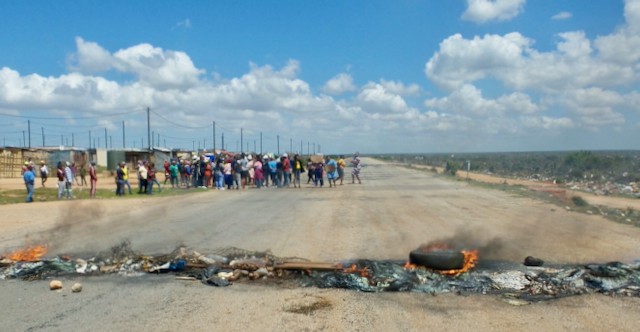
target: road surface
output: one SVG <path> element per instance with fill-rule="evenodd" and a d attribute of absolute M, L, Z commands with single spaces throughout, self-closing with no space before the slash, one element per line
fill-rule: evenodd
<path fill-rule="evenodd" d="M 51 254 L 92 255 L 128 239 L 136 251 L 152 254 L 170 252 L 181 244 L 202 252 L 229 246 L 260 251 L 268 250 L 280 257 L 300 257 L 316 261 L 335 261 L 354 258 L 405 259 L 413 248 L 436 240 L 448 239 L 467 247 L 480 249 L 481 259 L 519 262 L 529 255 L 560 263 L 578 263 L 634 260 L 640 258 L 640 229 L 608 221 L 600 217 L 569 212 L 552 205 L 499 191 L 482 189 L 426 172 L 363 158 L 362 185 L 351 184 L 350 178 L 337 188 L 304 186 L 300 189 L 252 189 L 237 191 L 205 191 L 195 194 L 167 197 L 118 200 L 48 202 L 0 206 L 0 250 L 7 251 L 34 242 L 47 243 Z M 528 330 L 634 330 L 640 323 L 640 299 L 589 295 L 520 307 L 511 306 L 492 296 L 431 295 L 408 293 L 365 294 L 352 291 L 248 285 L 235 285 L 222 289 L 156 276 L 132 278 L 106 276 L 89 278 L 70 277 L 63 280 L 66 285 L 78 280 L 86 286 L 82 293 L 73 294 L 66 288 L 59 292 L 48 291 L 48 281 L 27 282 L 16 280 L 0 282 L 0 313 L 4 318 L 2 330 L 172 330 L 179 329 L 214 330 L 249 328 L 268 330 L 415 330 L 419 329 Z M 289 312 L 288 307 L 308 304 L 319 309 L 308 315 Z"/>

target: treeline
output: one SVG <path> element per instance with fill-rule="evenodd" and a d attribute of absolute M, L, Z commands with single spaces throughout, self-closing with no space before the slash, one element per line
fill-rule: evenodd
<path fill-rule="evenodd" d="M 390 155 L 378 156 L 382 158 L 410 164 L 420 164 L 440 167 L 444 167 L 450 175 L 460 171 L 466 171 L 468 166 L 470 171 L 509 177 L 532 178 L 543 180 L 554 180 L 558 182 L 581 181 L 608 182 L 624 183 L 640 181 L 640 151 L 573 151 L 571 152 L 530 152 L 508 153 L 477 153 L 455 154 L 422 154 Z"/>

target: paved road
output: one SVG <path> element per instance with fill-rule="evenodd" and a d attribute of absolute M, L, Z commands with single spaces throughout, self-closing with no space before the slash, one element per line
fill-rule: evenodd
<path fill-rule="evenodd" d="M 408 169 L 364 158 L 363 185 L 347 184 L 333 188 L 270 189 L 223 192 L 209 191 L 191 195 L 121 201 L 116 199 L 93 202 L 55 202 L 34 204 L 27 210 L 3 206 L 0 212 L 14 220 L 0 236 L 0 248 L 13 248 L 20 245 L 28 234 L 30 241 L 49 243 L 53 252 L 90 256 L 128 238 L 136 251 L 148 253 L 168 253 L 181 244 L 203 252 L 221 247 L 231 246 L 260 251 L 270 249 L 276 256 L 294 256 L 321 261 L 332 261 L 352 258 L 405 259 L 409 251 L 422 244 L 441 239 L 449 239 L 461 246 L 479 248 L 483 259 L 500 259 L 518 262 L 529 254 L 554 262 L 628 261 L 640 257 L 640 229 L 607 221 L 599 217 L 572 213 L 550 205 L 498 191 L 477 189 L 463 182 L 444 179 L 427 172 Z M 177 328 L 216 329 L 262 328 L 268 330 L 290 329 L 294 330 L 413 330 L 427 326 L 436 329 L 522 329 L 526 330 L 573 329 L 599 330 L 612 327 L 621 330 L 637 326 L 640 321 L 640 300 L 589 296 L 530 306 L 522 310 L 483 296 L 461 297 L 450 295 L 436 298 L 422 294 L 365 294 L 339 290 L 283 289 L 238 284 L 222 290 L 160 277 L 132 279 L 108 276 L 80 280 L 87 285 L 81 294 L 48 291 L 46 282 L 5 281 L 0 283 L 0 315 L 11 318 L 6 330 L 108 330 L 173 330 Z M 287 306 L 316 301 L 323 308 L 310 316 L 287 312 Z"/>

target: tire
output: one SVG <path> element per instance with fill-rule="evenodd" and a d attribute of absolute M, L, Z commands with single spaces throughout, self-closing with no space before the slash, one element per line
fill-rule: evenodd
<path fill-rule="evenodd" d="M 426 252 L 415 250 L 410 253 L 409 259 L 412 264 L 418 265 L 437 270 L 450 270 L 461 269 L 464 265 L 464 255 L 462 252 L 453 250 L 437 250 Z"/>

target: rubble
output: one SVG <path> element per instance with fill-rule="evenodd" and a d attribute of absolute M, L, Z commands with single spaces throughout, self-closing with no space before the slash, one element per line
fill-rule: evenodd
<path fill-rule="evenodd" d="M 459 274 L 444 274 L 440 271 L 418 266 L 408 267 L 405 261 L 381 260 L 351 260 L 334 263 L 310 262 L 300 258 L 279 258 L 268 252 L 256 252 L 235 248 L 225 248 L 206 254 L 179 248 L 171 254 L 154 256 L 136 254 L 127 246 L 121 246 L 116 250 L 87 259 L 63 257 L 56 257 L 33 262 L 4 262 L 0 267 L 0 278 L 5 279 L 17 279 L 32 280 L 78 275 L 86 276 L 112 274 L 130 277 L 163 273 L 175 274 L 177 280 L 198 280 L 205 285 L 224 287 L 240 282 L 293 282 L 304 287 L 341 288 L 366 292 L 400 292 L 409 291 L 433 294 L 446 293 L 462 294 L 471 293 L 500 295 L 505 302 L 515 305 L 522 305 L 537 301 L 582 294 L 597 293 L 640 297 L 640 261 L 628 264 L 617 262 L 603 264 L 534 266 L 505 262 L 495 265 L 487 264 Z M 50 289 L 61 289 L 62 283 L 58 280 L 51 280 Z M 79 282 L 71 287 L 72 292 L 80 292 L 83 288 Z"/>
<path fill-rule="evenodd" d="M 50 291 L 51 290 L 55 290 L 62 289 L 63 285 L 61 281 L 59 280 L 52 280 L 49 284 Z"/>
<path fill-rule="evenodd" d="M 78 293 L 82 291 L 82 285 L 79 283 L 74 283 L 71 288 L 71 291 L 74 293 Z"/>

